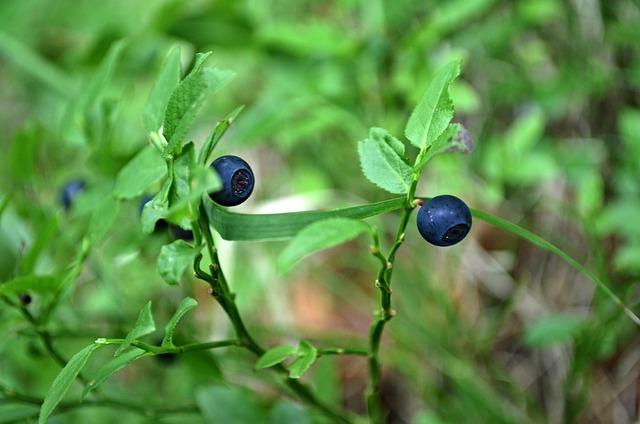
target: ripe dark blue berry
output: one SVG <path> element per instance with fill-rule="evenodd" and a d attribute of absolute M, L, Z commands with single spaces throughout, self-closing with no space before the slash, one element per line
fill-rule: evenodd
<path fill-rule="evenodd" d="M 21 293 L 23 294 L 19 294 L 19 298 L 22 304 L 26 306 L 30 304 L 32 301 L 32 297 L 27 293 Z"/>
<path fill-rule="evenodd" d="M 254 187 L 254 175 L 249 165 L 242 159 L 236 156 L 228 155 L 220 157 L 213 162 L 211 166 L 218 174 L 222 181 L 223 186 L 221 190 L 210 194 L 211 199 L 217 203 L 224 206 L 236 206 L 248 199 L 252 192 Z"/>
<path fill-rule="evenodd" d="M 71 207 L 75 198 L 85 190 L 86 184 L 83 180 L 74 180 L 67 183 L 63 188 L 60 193 L 60 201 L 66 210 L 69 210 Z"/>
<path fill-rule="evenodd" d="M 187 230 L 182 228 L 178 226 L 173 226 L 173 234 L 176 240 L 177 239 L 178 239 L 186 241 L 192 241 L 194 238 L 193 232 L 191 230 Z"/>
<path fill-rule="evenodd" d="M 420 209 L 417 216 L 417 223 L 418 229 L 423 238 L 430 243 L 437 246 L 452 246 L 463 240 L 470 230 L 472 223 L 471 213 L 467 205 L 457 197 L 449 195 L 441 195 L 433 198 L 423 204 Z"/>

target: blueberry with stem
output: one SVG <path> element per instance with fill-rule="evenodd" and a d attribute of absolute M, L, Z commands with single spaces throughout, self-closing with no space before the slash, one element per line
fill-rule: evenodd
<path fill-rule="evenodd" d="M 254 175 L 249 165 L 242 159 L 236 156 L 231 155 L 227 155 L 218 158 L 213 162 L 211 166 L 219 175 L 223 186 L 219 191 L 209 194 L 211 199 L 222 206 L 235 206 L 241 204 L 249 198 L 254 188 Z"/>
<path fill-rule="evenodd" d="M 471 213 L 467 205 L 460 199 L 451 195 L 440 195 L 429 200 L 422 205 L 417 215 L 417 224 L 419 232 L 426 241 L 434 245 L 442 247 L 455 245 L 465 238 L 471 228 L 472 222 L 472 218 Z"/>

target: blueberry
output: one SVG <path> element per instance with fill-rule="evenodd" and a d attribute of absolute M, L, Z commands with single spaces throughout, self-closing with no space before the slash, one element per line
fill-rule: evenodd
<path fill-rule="evenodd" d="M 187 230 L 182 228 L 178 226 L 173 226 L 173 234 L 176 240 L 177 239 L 188 241 L 192 241 L 194 238 L 193 232 L 191 230 Z"/>
<path fill-rule="evenodd" d="M 26 306 L 30 304 L 32 301 L 32 297 L 27 293 L 21 293 L 23 294 L 19 294 L 19 298 L 22 304 Z"/>
<path fill-rule="evenodd" d="M 63 188 L 60 193 L 60 201 L 66 210 L 70 209 L 75 198 L 83 192 L 87 184 L 82 180 L 72 180 L 66 184 Z"/>
<path fill-rule="evenodd" d="M 430 243 L 437 246 L 451 246 L 461 241 L 468 233 L 472 224 L 472 220 L 471 213 L 467 205 L 457 197 L 449 195 L 441 195 L 433 198 L 423 204 L 420 209 L 417 216 L 417 223 L 418 229 L 423 238 Z"/>
<path fill-rule="evenodd" d="M 242 159 L 236 156 L 228 155 L 220 157 L 213 162 L 211 166 L 218 174 L 222 180 L 223 186 L 221 190 L 210 194 L 211 199 L 217 203 L 224 206 L 236 206 L 248 199 L 252 192 L 254 187 L 254 175 L 249 165 Z"/>

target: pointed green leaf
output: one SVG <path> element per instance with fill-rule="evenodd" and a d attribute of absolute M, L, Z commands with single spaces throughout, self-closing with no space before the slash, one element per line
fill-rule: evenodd
<path fill-rule="evenodd" d="M 403 194 L 408 192 L 413 178 L 413 170 L 395 150 L 392 146 L 379 137 L 362 140 L 358 144 L 358 151 L 361 165 L 364 175 L 372 182 L 381 188 L 389 192 L 396 194 Z"/>
<path fill-rule="evenodd" d="M 141 311 L 133 328 L 127 335 L 123 343 L 119 346 L 114 355 L 114 356 L 118 356 L 131 345 L 131 343 L 141 337 L 154 332 L 156 328 L 151 309 L 151 301 L 149 301 Z"/>
<path fill-rule="evenodd" d="M 454 145 L 456 136 L 461 132 L 462 128 L 461 124 L 454 123 L 449 125 L 445 131 L 434 141 L 427 151 L 421 163 L 417 164 L 415 168 L 417 170 L 421 169 L 427 162 L 435 156 L 446 151 Z"/>
<path fill-rule="evenodd" d="M 316 222 L 301 230 L 288 246 L 284 250 L 280 255 L 278 259 L 278 270 L 282 273 L 289 271 L 301 259 L 315 252 L 335 246 L 354 239 L 361 234 L 371 230 L 370 226 L 364 222 L 355 219 L 343 218 L 332 218 Z"/>
<path fill-rule="evenodd" d="M 180 48 L 176 46 L 169 54 L 165 60 L 160 73 L 153 87 L 143 113 L 145 128 L 148 132 L 158 131 L 162 125 L 167 105 L 172 94 L 180 81 L 181 70 L 180 61 Z"/>
<path fill-rule="evenodd" d="M 405 145 L 399 140 L 391 134 L 386 130 L 382 128 L 376 127 L 372 127 L 369 131 L 368 139 L 379 140 L 385 143 L 391 147 L 396 154 L 406 162 L 405 153 Z"/>
<path fill-rule="evenodd" d="M 289 370 L 289 378 L 299 379 L 304 373 L 306 373 L 313 364 L 317 358 L 318 352 L 316 348 L 308 342 L 303 340 L 300 343 L 298 347 L 296 360 L 287 367 Z"/>
<path fill-rule="evenodd" d="M 104 199 L 92 213 L 89 224 L 88 234 L 88 238 L 91 245 L 95 244 L 103 238 L 104 238 L 115 222 L 119 214 L 121 206 L 120 202 L 114 196 L 109 196 Z"/>
<path fill-rule="evenodd" d="M 314 222 L 330 218 L 344 217 L 345 218 L 362 219 L 401 209 L 404 205 L 405 200 L 404 196 L 392 199 L 364 205 L 350 207 L 328 211 L 311 211 L 271 214 L 243 214 L 231 212 L 227 209 L 217 205 L 213 201 L 205 200 L 204 205 L 210 222 L 224 240 L 270 240 L 287 239 L 296 235 L 300 230 Z"/>
<path fill-rule="evenodd" d="M 183 240 L 177 240 L 162 247 L 157 262 L 157 269 L 162 278 L 169 284 L 178 284 L 179 280 L 186 270 L 190 267 L 198 253 L 196 249 Z"/>
<path fill-rule="evenodd" d="M 210 52 L 198 56 L 194 69 L 178 86 L 171 95 L 166 111 L 163 132 L 165 137 L 169 142 L 166 150 L 168 154 L 175 154 L 180 150 L 180 146 L 199 110 L 209 95 L 230 81 L 234 74 L 229 71 L 203 66 L 205 60 L 210 54 Z"/>
<path fill-rule="evenodd" d="M 101 367 L 95 374 L 89 384 L 85 388 L 82 395 L 83 398 L 102 384 L 114 374 L 131 363 L 144 356 L 152 355 L 150 353 L 144 350 L 136 348 L 133 349 L 124 353 L 119 356 L 112 359 Z"/>
<path fill-rule="evenodd" d="M 529 346 L 538 347 L 545 347 L 556 344 L 568 342 L 586 327 L 587 323 L 583 317 L 568 315 L 558 314 L 539 319 L 531 325 L 526 328 L 523 337 L 524 342 Z"/>
<path fill-rule="evenodd" d="M 178 323 L 184 315 L 196 307 L 198 303 L 196 300 L 190 297 L 183 299 L 183 300 L 174 314 L 168 323 L 165 327 L 165 335 L 162 342 L 162 346 L 173 346 L 173 335 L 176 327 Z"/>
<path fill-rule="evenodd" d="M 27 275 L 19 277 L 0 283 L 0 294 L 17 294 L 27 292 L 34 292 L 38 293 L 51 292 L 55 292 L 60 288 L 61 280 L 58 276 L 53 276 Z"/>
<path fill-rule="evenodd" d="M 183 226 L 187 226 L 187 221 L 192 222 L 196 217 L 196 211 L 203 195 L 219 190 L 222 186 L 221 180 L 217 173 L 208 166 L 196 165 L 189 173 L 190 185 L 188 193 L 173 203 L 167 212 L 166 217 L 173 222 L 179 223 Z"/>
<path fill-rule="evenodd" d="M 75 379 L 81 371 L 94 351 L 102 345 L 92 343 L 74 355 L 56 377 L 44 399 L 40 412 L 38 420 L 39 424 L 44 424 L 67 392 Z"/>
<path fill-rule="evenodd" d="M 436 74 L 408 120 L 405 130 L 405 135 L 411 142 L 415 146 L 422 150 L 426 149 L 445 131 L 453 117 L 454 110 L 453 105 L 448 92 L 449 85 L 460 74 L 460 61 L 455 61 L 447 65 Z"/>
<path fill-rule="evenodd" d="M 79 144 L 84 143 L 88 117 L 93 107 L 103 95 L 109 85 L 111 78 L 119 59 L 125 45 L 124 41 L 119 41 L 112 44 L 112 45 L 100 64 L 89 80 L 73 98 L 63 115 L 61 125 L 60 131 L 65 138 L 70 141 Z"/>
<path fill-rule="evenodd" d="M 0 31 L 0 52 L 4 58 L 12 61 L 26 73 L 41 81 L 51 89 L 64 96 L 69 96 L 73 89 L 72 80 L 53 64 L 47 61 L 36 52 L 20 41 Z"/>
<path fill-rule="evenodd" d="M 282 362 L 287 359 L 287 358 L 296 354 L 297 350 L 296 346 L 284 345 L 279 345 L 268 350 L 259 358 L 255 364 L 255 370 L 261 369 L 268 368 Z"/>
<path fill-rule="evenodd" d="M 640 319 L 598 276 L 563 250 L 539 236 L 511 222 L 504 219 L 476 209 L 470 208 L 473 216 L 524 239 L 539 247 L 552 253 L 558 256 L 575 269 L 584 275 L 588 278 L 619 307 L 623 310 L 628 317 L 637 325 L 640 326 Z"/>
<path fill-rule="evenodd" d="M 120 171 L 117 176 L 114 194 L 118 197 L 128 199 L 142 195 L 146 191 L 149 186 L 156 183 L 165 176 L 167 172 L 166 163 L 159 153 L 154 149 L 150 147 L 145 147 L 128 162 Z"/>
<path fill-rule="evenodd" d="M 153 232 L 157 221 L 167 216 L 168 212 L 169 198 L 169 194 L 173 181 L 171 178 L 167 178 L 163 185 L 162 189 L 149 201 L 144 205 L 141 217 L 142 232 L 149 234 L 149 233 Z"/>
<path fill-rule="evenodd" d="M 201 149 L 198 158 L 198 163 L 205 165 L 209 162 L 211 155 L 217 144 L 240 113 L 244 108 L 244 104 L 234 110 L 226 117 L 222 120 L 218 122 L 214 130 Z"/>

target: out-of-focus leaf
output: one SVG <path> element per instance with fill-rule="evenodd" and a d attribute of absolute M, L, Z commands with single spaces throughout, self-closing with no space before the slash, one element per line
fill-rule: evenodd
<path fill-rule="evenodd" d="M 303 408 L 301 406 L 288 401 L 280 401 L 273 406 L 269 414 L 268 422 L 271 424 L 311 424 L 311 419 L 308 412 Z"/>
<path fill-rule="evenodd" d="M 299 260 L 315 252 L 335 246 L 351 240 L 364 233 L 371 231 L 371 227 L 362 221 L 348 218 L 332 218 L 316 222 L 301 230 L 280 255 L 278 259 L 278 270 L 282 273 L 289 271 Z"/>
<path fill-rule="evenodd" d="M 585 328 L 586 323 L 584 318 L 575 316 L 558 314 L 542 318 L 526 328 L 523 338 L 528 345 L 536 347 L 545 347 L 555 344 L 568 342 L 581 331 Z"/>
<path fill-rule="evenodd" d="M 258 423 L 265 422 L 265 412 L 252 395 L 245 390 L 236 387 L 214 386 L 210 386 L 197 391 L 196 396 L 196 401 L 204 419 L 207 424 L 232 423 Z"/>
<path fill-rule="evenodd" d="M 190 267 L 198 252 L 195 248 L 187 243 L 183 240 L 176 240 L 170 244 L 163 246 L 158 257 L 157 264 L 157 269 L 162 278 L 169 284 L 178 284 L 179 280 L 186 270 Z"/>
<path fill-rule="evenodd" d="M 181 72 L 180 63 L 180 48 L 176 47 L 170 52 L 165 61 L 153 87 L 143 113 L 145 128 L 148 132 L 158 131 L 162 125 L 168 102 L 174 90 L 179 85 Z"/>
<path fill-rule="evenodd" d="M 167 171 L 166 164 L 164 160 L 158 152 L 150 147 L 145 147 L 137 154 L 122 168 L 117 177 L 114 193 L 117 197 L 128 199 L 138 196 L 144 193 L 148 187 L 157 182 L 166 175 Z"/>
<path fill-rule="evenodd" d="M 72 80 L 53 64 L 47 61 L 27 46 L 14 38 L 0 31 L 0 53 L 21 68 L 25 73 L 29 74 L 40 81 L 59 94 L 65 96 L 69 96 L 73 88 Z"/>
<path fill-rule="evenodd" d="M 61 284 L 61 280 L 58 276 L 35 275 L 26 275 L 7 281 L 0 283 L 0 294 L 17 294 L 27 292 L 34 292 L 39 293 L 54 292 L 58 290 Z"/>

